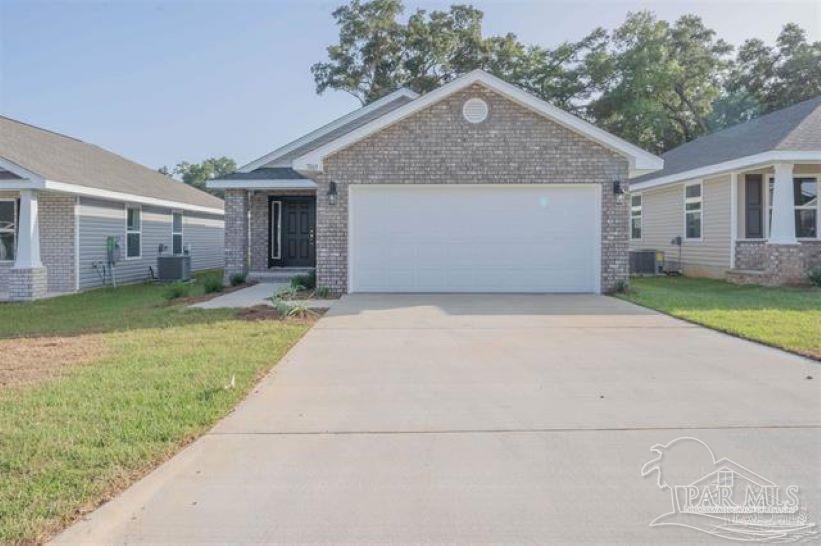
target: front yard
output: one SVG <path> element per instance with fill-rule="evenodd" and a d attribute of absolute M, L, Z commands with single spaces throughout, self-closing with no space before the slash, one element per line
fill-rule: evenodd
<path fill-rule="evenodd" d="M 621 298 L 690 321 L 718 330 L 815 358 L 821 360 L 821 288 L 812 288 L 739 286 L 721 281 L 708 279 L 653 277 L 655 278 L 632 278 L 629 292 L 617 296 Z"/>
<path fill-rule="evenodd" d="M 232 310 L 191 310 L 163 298 L 166 288 L 152 284 L 101 290 L 28 304 L 0 304 L 0 342 L 0 543 L 40 541 L 149 471 L 213 425 L 215 421 L 224 416 L 311 326 L 306 319 L 244 321 Z"/>

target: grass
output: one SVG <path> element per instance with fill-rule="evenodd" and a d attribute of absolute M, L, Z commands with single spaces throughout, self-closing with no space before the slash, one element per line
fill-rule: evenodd
<path fill-rule="evenodd" d="M 43 541 L 75 518 L 134 481 L 204 432 L 229 411 L 310 327 L 305 321 L 239 321 L 231 311 L 189 311 L 165 302 L 162 286 L 142 285 L 62 297 L 32 304 L 3 305 L 0 309 L 5 322 L 14 322 L 14 328 L 4 324 L 4 336 L 100 332 L 106 348 L 95 361 L 70 367 L 65 374 L 31 385 L 0 389 L 0 543 Z"/>
<path fill-rule="evenodd" d="M 151 284 L 138 284 L 111 288 L 106 288 L 28 303 L 0 304 L 0 338 L 54 335 L 74 335 L 82 333 L 107 332 L 141 328 L 159 328 L 217 321 L 234 315 L 231 310 L 207 311 L 187 308 L 184 304 L 166 300 L 166 295 L 170 289 L 169 285 Z M 222 272 L 216 270 L 197 273 L 190 287 L 189 296 L 198 296 L 205 294 L 205 284 L 209 279 L 221 278 Z"/>
<path fill-rule="evenodd" d="M 655 278 L 632 278 L 630 291 L 618 297 L 674 316 L 741 337 L 815 358 L 821 360 L 821 288 L 741 286 L 710 279 L 653 277 Z"/>

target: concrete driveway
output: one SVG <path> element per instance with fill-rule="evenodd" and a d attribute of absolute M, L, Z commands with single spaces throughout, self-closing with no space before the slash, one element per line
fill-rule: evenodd
<path fill-rule="evenodd" d="M 710 445 L 716 458 L 726 457 L 781 486 L 799 485 L 802 503 L 814 521 L 821 522 L 821 370 L 816 363 L 682 322 L 611 298 L 583 295 L 358 295 L 343 298 L 303 339 L 235 412 L 165 465 L 57 538 L 64 543 L 344 542 L 348 543 L 513 542 L 567 542 L 648 543 L 714 541 L 715 537 L 681 526 L 649 527 L 650 521 L 672 510 L 670 491 L 658 488 L 655 477 L 641 478 L 640 469 L 653 456 L 650 447 L 685 435 Z M 686 460 L 692 481 L 713 464 L 696 453 Z"/>

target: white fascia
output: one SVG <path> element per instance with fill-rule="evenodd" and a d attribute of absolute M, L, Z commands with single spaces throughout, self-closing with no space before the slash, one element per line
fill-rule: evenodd
<path fill-rule="evenodd" d="M 0 168 L 1 168 L 15 175 L 32 182 L 41 182 L 44 180 L 40 175 L 22 167 L 11 161 L 0 157 Z M 16 182 L 14 180 L 5 182 Z"/>
<path fill-rule="evenodd" d="M 562 125 L 624 156 L 629 160 L 631 177 L 659 170 L 664 166 L 662 159 L 640 148 L 530 94 L 523 90 L 481 70 L 474 70 L 348 133 L 294 160 L 292 166 L 296 170 L 303 173 L 322 172 L 324 158 L 349 146 L 473 84 L 479 83 L 517 103 Z"/>
<path fill-rule="evenodd" d="M 409 89 L 402 88 L 365 106 L 335 120 L 307 134 L 302 137 L 283 146 L 239 168 L 238 172 L 250 172 L 267 164 L 314 140 L 383 106 L 401 97 L 405 97 L 414 100 L 420 95 Z"/>
<path fill-rule="evenodd" d="M 277 180 L 267 179 L 244 179 L 226 180 L 214 179 L 206 182 L 206 187 L 213 189 L 293 189 L 297 190 L 306 189 L 316 189 L 317 185 L 313 180 L 307 179 L 283 179 Z"/>
<path fill-rule="evenodd" d="M 222 209 L 190 204 L 176 201 L 101 189 L 39 178 L 37 179 L 11 180 L 0 180 L 0 190 L 18 190 L 31 189 L 56 192 L 127 203 L 157 206 L 218 215 L 223 216 L 225 211 Z"/>
<path fill-rule="evenodd" d="M 766 166 L 771 163 L 780 161 L 809 162 L 821 161 L 821 151 L 788 151 L 776 150 L 739 158 L 657 178 L 634 183 L 630 185 L 630 189 L 638 191 L 692 179 L 701 178 L 723 174 L 734 171 L 747 170 Z"/>

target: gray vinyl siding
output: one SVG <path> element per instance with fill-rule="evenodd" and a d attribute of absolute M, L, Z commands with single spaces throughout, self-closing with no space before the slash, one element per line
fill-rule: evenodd
<path fill-rule="evenodd" d="M 192 270 L 218 269 L 223 267 L 224 255 L 223 247 L 224 221 L 220 216 L 195 213 L 183 213 L 183 244 L 191 247 Z"/>
<path fill-rule="evenodd" d="M 685 273 L 696 276 L 722 277 L 730 266 L 731 224 L 731 197 L 730 176 L 725 176 L 703 180 L 702 225 L 702 241 L 684 241 L 681 250 L 683 268 Z M 678 260 L 678 248 L 670 243 L 676 236 L 684 236 L 684 182 L 673 185 L 641 192 L 642 198 L 642 240 L 630 240 L 630 250 L 644 249 L 664 251 L 668 259 Z"/>
<path fill-rule="evenodd" d="M 80 289 L 102 286 L 102 281 L 94 267 L 95 262 L 106 262 L 105 244 L 107 236 L 114 235 L 120 237 L 122 246 L 122 258 L 115 269 L 117 283 L 125 283 L 146 281 L 150 278 L 149 267 L 155 268 L 160 244 L 166 244 L 170 252 L 172 241 L 171 216 L 172 209 L 147 206 L 142 206 L 141 254 L 139 258 L 126 259 L 125 237 L 126 233 L 126 216 L 124 203 L 81 198 L 79 210 L 80 251 L 79 256 L 79 267 Z M 192 243 L 192 269 L 196 270 L 220 266 L 222 254 L 222 219 L 212 215 L 208 226 L 194 225 L 189 226 L 184 221 L 184 244 Z M 216 253 L 217 259 L 211 258 Z"/>

